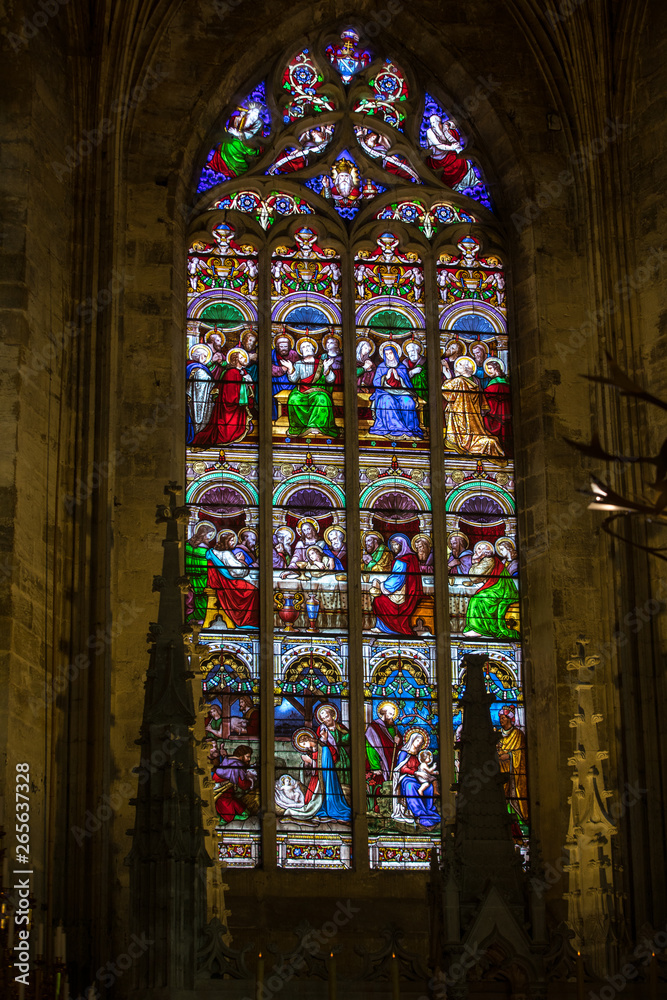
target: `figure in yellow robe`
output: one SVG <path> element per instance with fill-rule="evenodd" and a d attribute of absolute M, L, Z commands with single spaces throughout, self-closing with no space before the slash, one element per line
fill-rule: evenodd
<path fill-rule="evenodd" d="M 499 720 L 502 730 L 502 734 L 497 743 L 497 747 L 501 771 L 509 775 L 509 781 L 506 787 L 506 794 L 509 804 L 516 812 L 522 821 L 526 822 L 528 814 L 526 759 L 526 742 L 525 733 L 515 725 L 515 713 L 512 706 L 508 705 L 502 708 L 499 713 Z"/>
<path fill-rule="evenodd" d="M 445 381 L 443 386 L 445 435 L 445 447 L 462 454 L 475 454 L 502 457 L 504 453 L 497 439 L 489 434 L 484 424 L 482 411 L 489 408 L 480 386 L 474 377 L 475 363 L 471 358 L 465 356 L 457 359 L 454 366 L 455 377 Z"/>

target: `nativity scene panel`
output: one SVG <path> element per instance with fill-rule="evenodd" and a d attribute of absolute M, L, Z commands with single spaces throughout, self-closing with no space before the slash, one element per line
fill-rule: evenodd
<path fill-rule="evenodd" d="M 352 864 L 351 847 L 351 758 L 347 642 L 343 639 L 276 636 L 274 646 L 275 803 L 278 820 L 277 844 L 278 862 L 280 867 L 350 868 Z"/>
<path fill-rule="evenodd" d="M 439 845 L 441 833 L 437 691 L 435 678 L 436 644 L 425 640 L 415 643 L 378 638 L 364 640 L 365 729 L 367 810 L 369 825 L 369 845 L 372 867 L 383 869 L 428 868 L 430 848 Z"/>

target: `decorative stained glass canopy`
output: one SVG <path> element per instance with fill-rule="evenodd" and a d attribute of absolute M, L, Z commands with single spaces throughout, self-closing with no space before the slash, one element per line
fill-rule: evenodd
<path fill-rule="evenodd" d="M 252 178 L 285 175 L 305 183 L 346 220 L 353 220 L 366 202 L 405 183 L 461 193 L 491 210 L 491 199 L 480 167 L 470 152 L 470 140 L 432 94 L 411 90 L 406 73 L 393 58 L 378 58 L 368 49 L 359 47 L 359 34 L 353 29 L 345 29 L 338 39 L 317 52 L 306 47 L 240 99 L 227 119 L 218 142 L 210 150 L 196 189 L 201 193 L 240 176 L 246 178 L 250 195 Z M 437 230 L 437 214 L 424 227 L 426 233 Z M 234 207 L 256 213 L 255 208 L 243 209 L 238 197 Z"/>

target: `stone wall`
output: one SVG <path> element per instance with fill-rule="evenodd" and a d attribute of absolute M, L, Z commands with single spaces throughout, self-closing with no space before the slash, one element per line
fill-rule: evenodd
<path fill-rule="evenodd" d="M 207 2 L 99 3 L 89 24 L 85 4 L 70 0 L 15 51 L 8 41 L 2 71 L 12 102 L 4 126 L 2 191 L 6 217 L 3 245 L 3 444 L 3 679 L 10 698 L 0 717 L 4 768 L 12 782 L 15 758 L 35 762 L 35 856 L 49 858 L 48 918 L 67 920 L 70 955 L 93 969 L 125 948 L 128 880 L 124 865 L 134 813 L 125 789 L 139 760 L 137 737 L 146 664 L 144 629 L 158 607 L 150 585 L 163 556 L 153 511 L 167 479 L 182 479 L 185 252 L 194 177 L 230 100 L 302 36 L 354 15 L 378 47 L 403 56 L 460 108 L 483 82 L 487 92 L 463 123 L 473 134 L 499 209 L 511 269 L 521 539 L 532 811 L 544 858 L 559 873 L 570 858 L 566 850 L 577 706 L 566 661 L 580 633 L 603 658 L 594 678 L 605 786 L 618 793 L 628 784 L 648 789 L 618 822 L 615 885 L 627 894 L 625 934 L 633 941 L 644 922 L 664 926 L 665 872 L 658 841 L 649 849 L 648 830 L 665 829 L 660 782 L 656 685 L 664 685 L 662 619 L 655 613 L 636 634 L 614 641 L 628 612 L 650 599 L 659 582 L 659 564 L 603 537 L 582 493 L 590 465 L 562 439 L 586 440 L 597 425 L 611 447 L 641 447 L 643 437 L 660 438 L 660 422 L 579 377 L 600 370 L 605 347 L 655 390 L 665 391 L 661 245 L 663 157 L 665 15 L 658 3 L 580 3 L 549 17 L 528 1 L 420 2 L 391 17 L 380 3 L 293 2 L 289 5 Z M 378 909 L 424 941 L 423 876 L 320 875 L 228 872 L 235 943 L 265 935 L 287 949 L 291 930 L 305 917 L 317 927 L 339 899 L 358 898 L 369 935 Z M 568 874 L 554 879 L 547 898 L 555 920 L 567 913 Z M 653 275 L 624 300 L 615 288 L 650 257 Z M 44 683 L 71 665 L 72 680 L 44 708 Z M 54 357 L 32 377 L 16 365 L 42 356 L 55 337 Z M 18 4 L 7 15 L 8 31 L 19 32 L 26 14 Z M 351 943 L 359 934 L 353 921 L 343 935 Z"/>

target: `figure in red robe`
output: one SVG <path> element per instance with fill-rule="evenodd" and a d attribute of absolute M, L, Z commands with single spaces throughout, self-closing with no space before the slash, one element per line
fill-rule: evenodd
<path fill-rule="evenodd" d="M 241 441 L 254 429 L 250 414 L 250 403 L 252 391 L 252 381 L 245 371 L 248 360 L 247 352 L 241 348 L 235 348 L 228 353 L 227 365 L 217 386 L 218 393 L 208 425 L 197 433 L 192 442 L 192 446 L 198 448 L 207 448 Z"/>
<path fill-rule="evenodd" d="M 484 396 L 490 408 L 483 416 L 484 423 L 488 432 L 499 440 L 505 456 L 511 457 L 512 453 L 512 436 L 510 387 L 501 361 L 496 358 L 489 358 L 484 365 L 484 371 L 489 376 L 489 380 L 484 390 Z"/>
<path fill-rule="evenodd" d="M 237 537 L 234 532 L 222 531 L 219 536 L 216 550 L 209 548 L 206 555 L 208 564 L 207 583 L 209 588 L 215 589 L 221 617 L 228 628 L 257 628 L 259 624 L 259 590 L 248 578 L 254 571 L 235 556 L 232 549 Z"/>
<path fill-rule="evenodd" d="M 394 557 L 391 574 L 380 584 L 376 582 L 371 589 L 373 595 L 372 609 L 376 617 L 376 623 L 373 632 L 406 635 L 416 635 L 410 624 L 410 619 L 422 597 L 423 590 L 418 556 L 411 550 L 409 537 L 401 532 L 390 537 L 388 546 Z"/>

